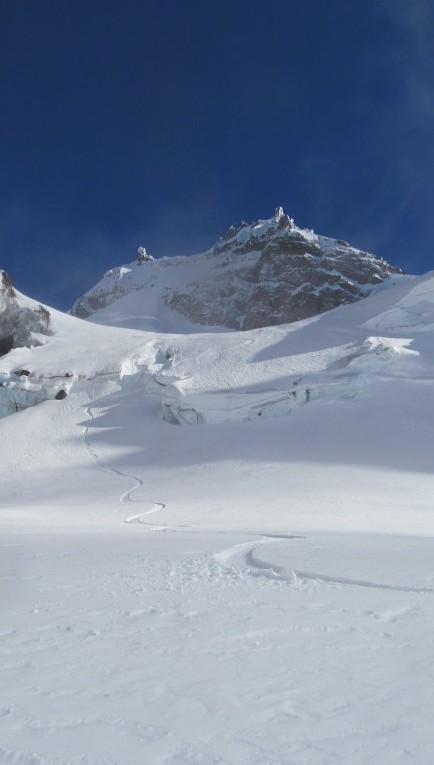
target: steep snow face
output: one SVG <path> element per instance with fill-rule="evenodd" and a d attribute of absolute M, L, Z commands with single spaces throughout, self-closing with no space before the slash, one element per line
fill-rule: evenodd
<path fill-rule="evenodd" d="M 184 425 L 254 421 L 294 414 L 297 409 L 321 402 L 323 406 L 342 405 L 343 400 L 353 398 L 357 401 L 373 389 L 394 387 L 398 380 L 429 385 L 434 378 L 434 358 L 429 347 L 429 339 L 434 328 L 434 277 L 428 275 L 417 279 L 415 287 L 413 277 L 402 277 L 397 285 L 382 290 L 359 303 L 341 307 L 321 316 L 277 328 L 266 328 L 246 333 L 229 335 L 220 343 L 212 343 L 199 336 L 195 342 L 195 351 L 188 363 L 188 372 L 181 340 L 176 353 L 168 347 L 168 362 L 161 356 L 162 366 L 155 376 L 157 384 L 153 391 L 161 397 L 163 418 L 168 422 Z M 406 314 L 406 324 L 402 319 L 403 306 L 411 307 L 411 316 L 418 317 L 418 323 Z M 387 316 L 387 333 L 372 334 L 372 328 L 379 330 L 384 324 Z M 268 350 L 263 344 L 266 336 L 271 342 Z"/>
<path fill-rule="evenodd" d="M 243 330 L 285 323 L 307 318 L 366 296 L 374 287 L 392 274 L 401 272 L 379 258 L 350 246 L 346 242 L 317 235 L 311 231 L 298 228 L 280 207 L 272 218 L 230 228 L 211 250 L 197 256 L 151 259 L 141 247 L 136 262 L 109 271 L 97 285 L 77 301 L 72 309 L 73 315 L 98 321 L 136 326 L 138 318 L 144 327 L 151 329 L 166 329 L 162 322 L 167 308 L 196 325 L 217 326 Z"/>

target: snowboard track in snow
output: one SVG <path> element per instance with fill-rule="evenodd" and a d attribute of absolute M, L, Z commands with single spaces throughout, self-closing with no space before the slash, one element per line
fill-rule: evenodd
<path fill-rule="evenodd" d="M 434 588 L 381 583 L 364 579 L 337 576 L 316 572 L 306 571 L 288 566 L 282 566 L 257 556 L 256 548 L 260 545 L 284 543 L 307 538 L 301 535 L 265 532 L 257 532 L 253 535 L 262 539 L 253 542 L 241 543 L 213 555 L 214 560 L 225 568 L 244 567 L 254 576 L 287 583 L 293 586 L 305 585 L 310 582 L 322 585 L 335 585 L 366 588 L 418 594 L 434 594 Z M 140 503 L 131 496 L 144 486 L 144 481 L 137 476 L 123 472 L 111 466 L 103 464 L 99 456 L 91 447 L 89 436 L 89 424 L 84 429 L 84 447 L 91 461 L 102 470 L 108 474 L 131 480 L 134 484 L 119 496 L 119 503 Z M 166 508 L 166 503 L 155 502 L 149 509 L 124 518 L 123 522 L 129 524 L 135 523 L 152 527 L 152 531 L 187 531 L 191 533 L 204 531 L 204 529 L 195 529 L 189 526 L 172 525 L 160 527 L 143 519 L 147 516 L 160 512 Z M 84 409 L 91 423 L 94 419 L 91 403 Z M 234 560 L 235 566 L 230 562 Z M 241 561 L 235 561 L 241 557 Z"/>
<path fill-rule="evenodd" d="M 151 509 L 142 513 L 123 519 L 125 523 L 132 523 L 134 522 L 144 524 L 145 522 L 141 520 L 143 517 L 165 509 L 166 505 L 163 503 L 155 503 Z"/>
<path fill-rule="evenodd" d="M 282 566 L 257 556 L 256 549 L 259 545 L 278 542 L 283 542 L 307 537 L 262 534 L 268 538 L 254 543 L 241 543 L 215 554 L 214 559 L 226 568 L 233 568 L 231 561 L 241 557 L 241 566 L 245 566 L 252 575 L 285 582 L 291 585 L 302 584 L 309 582 L 327 585 L 337 585 L 375 589 L 418 594 L 434 594 L 434 588 L 391 584 L 374 582 L 369 580 L 335 576 L 321 573 L 305 571 L 289 567 Z"/>
<path fill-rule="evenodd" d="M 96 452 L 92 450 L 89 437 L 89 425 L 84 426 L 84 444 L 86 452 L 93 463 L 106 473 L 112 475 L 133 481 L 133 486 L 122 493 L 119 498 L 119 503 L 130 503 L 141 502 L 132 498 L 132 494 L 144 486 L 144 481 L 138 477 L 131 474 L 125 473 L 111 466 L 103 465 L 100 458 Z M 158 502 L 153 504 L 149 510 L 139 513 L 124 519 L 125 524 L 134 522 L 152 526 L 141 519 L 145 516 L 160 511 L 166 508 L 166 504 Z M 86 407 L 85 412 L 91 423 L 95 419 L 92 411 L 92 404 Z"/>

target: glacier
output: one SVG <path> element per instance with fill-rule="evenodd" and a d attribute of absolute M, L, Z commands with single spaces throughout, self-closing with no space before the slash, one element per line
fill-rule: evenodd
<path fill-rule="evenodd" d="M 5 765 L 239 765 L 305 765 L 428 764 L 434 759 L 431 719 L 434 701 L 431 638 L 434 609 L 434 468 L 432 459 L 434 362 L 434 272 L 421 276 L 392 275 L 361 300 L 293 323 L 237 331 L 195 324 L 158 300 L 138 304 L 138 290 L 86 321 L 48 307 L 50 332 L 33 332 L 0 358 L 0 393 L 2 404 L 1 434 L 0 639 L 0 762 Z M 28 307 L 35 304 L 16 290 L 15 299 Z"/>

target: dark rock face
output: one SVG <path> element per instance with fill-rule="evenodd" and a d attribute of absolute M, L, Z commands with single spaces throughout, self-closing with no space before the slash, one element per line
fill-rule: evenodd
<path fill-rule="evenodd" d="M 86 293 L 75 302 L 70 312 L 74 316 L 83 319 L 87 318 L 97 311 L 103 309 L 109 305 L 115 300 L 129 293 L 142 289 L 143 284 L 133 284 L 124 289 L 122 284 L 114 280 L 109 288 L 95 288 Z M 139 267 L 146 261 L 136 262 L 135 266 Z M 114 273 L 114 270 L 107 273 L 105 278 L 110 274 Z"/>
<path fill-rule="evenodd" d="M 27 377 L 31 375 L 30 371 L 25 369 L 18 369 L 20 370 L 15 370 L 14 373 L 17 377 Z"/>
<path fill-rule="evenodd" d="M 32 334 L 50 334 L 50 312 L 40 304 L 34 304 L 18 295 L 5 271 L 0 271 L 0 356 L 6 355 L 11 350 L 16 347 L 38 345 L 38 341 Z"/>
<path fill-rule="evenodd" d="M 16 294 L 11 281 L 8 275 L 4 270 L 0 270 L 0 291 L 3 291 L 5 295 L 12 298 L 16 296 Z"/>
<path fill-rule="evenodd" d="M 2 337 L 0 337 L 0 357 L 5 355 L 13 349 L 14 345 L 14 340 L 13 336 L 9 334 Z"/>
<path fill-rule="evenodd" d="M 273 219 L 266 221 L 259 221 L 249 226 L 231 227 L 210 252 L 219 260 L 219 272 L 210 281 L 167 293 L 165 299 L 167 304 L 191 320 L 200 324 L 222 325 L 235 329 L 252 329 L 258 327 L 291 322 L 306 318 L 367 296 L 374 286 L 392 274 L 401 272 L 381 259 L 352 247 L 342 240 L 329 239 L 298 228 L 291 219 L 278 208 Z"/>

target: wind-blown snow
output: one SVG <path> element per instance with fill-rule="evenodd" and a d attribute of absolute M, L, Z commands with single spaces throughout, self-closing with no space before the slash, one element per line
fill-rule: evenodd
<path fill-rule="evenodd" d="M 1 400 L 39 384 L 48 399 L 0 420 L 2 488 L 0 558 L 1 625 L 0 763 L 26 765 L 305 765 L 430 764 L 434 759 L 431 718 L 434 701 L 431 637 L 434 612 L 433 402 L 434 380 L 434 273 L 421 277 L 395 277 L 364 300 L 295 324 L 238 332 L 153 333 L 88 322 L 50 310 L 52 333 L 38 347 L 14 349 L 0 360 Z M 62 400 L 53 400 L 59 385 L 68 395 Z M 177 320 L 167 307 L 168 324 Z"/>

